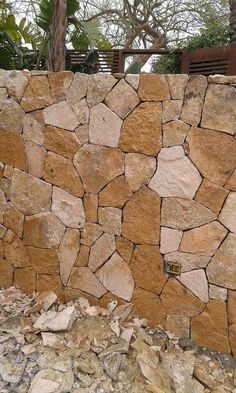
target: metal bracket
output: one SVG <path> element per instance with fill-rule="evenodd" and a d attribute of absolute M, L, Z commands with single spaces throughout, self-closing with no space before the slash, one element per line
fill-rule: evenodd
<path fill-rule="evenodd" d="M 181 264 L 177 262 L 165 262 L 164 267 L 165 272 L 170 274 L 179 275 L 181 274 Z"/>

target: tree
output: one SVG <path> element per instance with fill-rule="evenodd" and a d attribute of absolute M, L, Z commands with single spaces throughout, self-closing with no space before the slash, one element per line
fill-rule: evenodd
<path fill-rule="evenodd" d="M 56 72 L 65 70 L 66 62 L 66 48 L 65 41 L 66 43 L 67 23 L 67 0 L 53 0 L 53 12 L 50 27 L 49 53 L 49 69 Z"/>
<path fill-rule="evenodd" d="M 231 44 L 236 44 L 236 0 L 229 0 L 230 12 L 230 34 Z"/>

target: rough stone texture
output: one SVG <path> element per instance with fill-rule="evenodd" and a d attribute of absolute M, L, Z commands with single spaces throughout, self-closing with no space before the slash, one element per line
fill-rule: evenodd
<path fill-rule="evenodd" d="M 89 128 L 88 124 L 83 124 L 85 125 L 81 125 L 77 128 L 76 128 L 75 132 L 81 144 L 84 144 L 89 142 Z"/>
<path fill-rule="evenodd" d="M 224 202 L 228 194 L 228 191 L 205 179 L 204 179 L 196 195 L 195 200 L 207 207 L 217 214 L 221 209 Z"/>
<path fill-rule="evenodd" d="M 167 314 L 178 315 L 182 315 L 188 317 L 192 317 L 199 314 L 204 309 L 205 305 L 203 302 L 180 283 L 174 279 L 169 279 L 162 292 L 161 296 L 161 300 L 167 313 Z"/>
<path fill-rule="evenodd" d="M 73 288 L 82 290 L 83 291 L 96 297 L 96 298 L 100 298 L 107 292 L 95 275 L 91 272 L 89 268 L 85 267 L 74 267 L 72 271 L 68 285 Z"/>
<path fill-rule="evenodd" d="M 140 76 L 139 74 L 126 74 L 125 78 L 128 83 L 136 90 L 137 90 L 139 86 Z"/>
<path fill-rule="evenodd" d="M 60 274 L 62 283 L 66 286 L 71 273 L 71 272 L 76 260 L 80 245 L 80 233 L 78 230 L 74 229 L 68 229 L 65 233 L 58 250 L 58 257 L 60 270 Z"/>
<path fill-rule="evenodd" d="M 180 100 L 173 100 L 169 101 L 164 101 L 163 104 L 162 123 L 166 123 L 171 121 L 179 119 L 182 109 L 182 101 Z"/>
<path fill-rule="evenodd" d="M 116 235 L 120 235 L 121 233 L 121 228 L 122 210 L 118 208 L 112 207 L 100 207 L 98 210 L 98 220 L 104 231 L 104 232 Z"/>
<path fill-rule="evenodd" d="M 88 87 L 89 77 L 87 74 L 81 73 L 76 73 L 68 91 L 67 96 L 67 102 L 71 105 L 72 105 L 84 98 L 87 92 Z"/>
<path fill-rule="evenodd" d="M 169 88 L 168 84 L 164 75 L 150 75 L 141 74 L 140 77 L 140 81 L 138 91 L 140 97 L 142 101 L 161 101 L 168 100 L 170 99 Z"/>
<path fill-rule="evenodd" d="M 95 193 L 99 192 L 100 190 L 114 178 L 118 176 L 124 172 L 124 157 L 121 151 L 101 146 L 89 145 L 84 145 L 78 152 L 75 156 L 74 160 L 74 164 L 80 175 L 86 192 Z"/>
<path fill-rule="evenodd" d="M 234 291 L 228 291 L 228 305 L 227 309 L 228 319 L 230 325 L 235 324 L 236 324 L 236 317 L 235 313 L 236 301 L 236 292 Z"/>
<path fill-rule="evenodd" d="M 30 259 L 33 270 L 37 273 L 44 274 L 58 274 L 59 272 L 59 264 L 57 252 L 55 249 L 45 249 L 41 248 L 27 247 L 27 251 Z"/>
<path fill-rule="evenodd" d="M 121 79 L 107 96 L 105 100 L 106 105 L 122 119 L 123 119 L 138 105 L 140 101 L 137 94 L 131 86 L 127 83 L 126 83 L 124 79 Z"/>
<path fill-rule="evenodd" d="M 116 248 L 115 239 L 114 235 L 104 233 L 95 243 L 91 248 L 90 253 L 88 267 L 89 265 L 90 270 L 94 272 L 103 265 L 114 252 L 115 252 Z"/>
<path fill-rule="evenodd" d="M 46 149 L 58 154 L 59 154 L 67 158 L 69 158 L 73 159 L 74 156 L 81 146 L 81 145 L 77 137 L 72 133 L 63 129 L 55 128 L 57 127 L 47 126 L 44 130 L 44 139 L 43 144 Z"/>
<path fill-rule="evenodd" d="M 1 161 L 6 164 L 11 165 L 15 167 L 20 169 L 25 170 L 27 169 L 27 165 L 25 151 L 22 136 L 12 132 L 5 131 L 0 129 L 0 153 Z"/>
<path fill-rule="evenodd" d="M 118 147 L 119 140 L 122 123 L 121 119 L 105 105 L 101 103 L 91 109 L 90 113 L 89 132 L 89 136 L 90 142 L 95 144 L 108 146 L 109 147 Z"/>
<path fill-rule="evenodd" d="M 2 225 L 3 221 L 5 208 L 7 207 L 7 202 L 4 194 L 2 190 L 0 188 L 0 222 Z"/>
<path fill-rule="evenodd" d="M 27 250 L 23 243 L 21 239 L 10 230 L 8 230 L 3 239 L 3 246 L 4 254 L 7 260 L 12 261 L 13 266 L 17 268 L 20 267 L 26 267 L 31 265 Z"/>
<path fill-rule="evenodd" d="M 8 99 L 3 103 L 2 108 L 0 112 L 0 125 L 1 129 L 9 132 L 20 133 L 22 132 L 23 125 L 24 113 L 19 104 L 12 100 L 13 99 Z"/>
<path fill-rule="evenodd" d="M 29 81 L 27 77 L 20 71 L 12 70 L 14 71 L 8 71 L 5 75 L 5 86 L 7 90 L 8 94 L 18 101 L 19 100 L 21 99 L 24 93 L 26 87 Z"/>
<path fill-rule="evenodd" d="M 8 203 L 5 209 L 4 210 L 4 220 L 3 222 L 5 227 L 11 229 L 17 236 L 22 237 L 24 220 L 24 216 L 12 203 Z"/>
<path fill-rule="evenodd" d="M 124 176 L 119 176 L 110 182 L 99 194 L 99 205 L 102 206 L 110 206 L 122 208 L 127 201 L 132 196 L 132 192 L 128 183 L 125 179 Z"/>
<path fill-rule="evenodd" d="M 212 256 L 216 251 L 228 233 L 225 227 L 224 227 L 217 221 L 213 222 L 205 225 L 188 231 L 184 233 L 182 241 L 180 247 L 180 251 L 189 253 L 193 253 L 199 255 Z"/>
<path fill-rule="evenodd" d="M 117 81 L 113 76 L 109 75 L 108 75 L 95 74 L 90 77 L 88 87 L 87 98 L 88 106 L 91 108 L 98 104 L 102 102 L 110 91 Z"/>
<path fill-rule="evenodd" d="M 96 222 L 97 220 L 98 201 L 98 199 L 97 194 L 85 194 L 83 199 L 84 203 L 84 207 L 86 219 L 87 222 Z"/>
<path fill-rule="evenodd" d="M 33 216 L 29 216 L 25 218 L 24 233 L 24 243 L 31 246 L 35 247 L 44 248 L 57 248 L 59 245 L 64 234 L 65 228 L 58 218 L 54 214 L 50 212 L 40 213 Z"/>
<path fill-rule="evenodd" d="M 69 192 L 75 196 L 82 197 L 84 192 L 82 183 L 78 174 L 75 168 L 70 160 L 63 157 L 57 154 L 48 151 L 45 161 L 44 168 L 42 176 L 44 180 L 57 186 Z"/>
<path fill-rule="evenodd" d="M 86 223 L 81 233 L 81 244 L 89 246 L 93 246 L 92 245 L 103 233 L 103 228 L 99 225 L 95 223 Z"/>
<path fill-rule="evenodd" d="M 184 272 L 190 271 L 194 269 L 204 268 L 207 266 L 211 259 L 211 257 L 209 257 L 197 255 L 190 253 L 185 253 L 177 251 L 166 254 L 164 257 L 165 261 L 170 262 L 179 262 L 181 265 L 181 271 Z"/>
<path fill-rule="evenodd" d="M 24 118 L 23 121 L 23 137 L 25 141 L 27 141 L 41 145 L 43 144 L 44 136 L 44 124 L 43 113 L 40 109 L 39 111 L 35 111 L 31 113 L 27 113 Z"/>
<path fill-rule="evenodd" d="M 36 144 L 30 142 L 26 142 L 25 145 L 25 151 L 28 163 L 29 173 L 34 176 L 40 178 L 41 178 L 46 154 L 46 150 L 42 147 Z"/>
<path fill-rule="evenodd" d="M 201 300 L 205 303 L 207 303 L 209 297 L 208 292 L 208 284 L 204 269 L 200 269 L 198 270 L 194 270 L 190 272 L 182 273 L 178 278 L 179 281 Z"/>
<path fill-rule="evenodd" d="M 226 288 L 222 288 L 211 284 L 209 286 L 209 296 L 211 299 L 218 300 L 223 302 L 227 300 L 227 298 L 228 292 Z M 228 319 L 230 323 L 229 316 L 229 307 L 230 301 L 228 301 Z M 230 290 L 229 292 L 231 292 Z M 234 293 L 233 291 L 232 293 Z"/>
<path fill-rule="evenodd" d="M 85 98 L 80 101 L 79 101 L 73 105 L 73 109 L 79 121 L 79 123 L 83 125 L 88 123 L 89 122 L 90 112 L 87 103 L 86 99 Z"/>
<path fill-rule="evenodd" d="M 169 147 L 183 144 L 188 132 L 190 128 L 190 126 L 180 120 L 169 121 L 168 123 L 163 125 L 163 147 Z"/>
<path fill-rule="evenodd" d="M 163 254 L 172 252 L 178 250 L 183 234 L 183 232 L 181 231 L 176 230 L 164 227 L 161 227 L 161 235 L 160 252 Z"/>
<path fill-rule="evenodd" d="M 132 152 L 143 153 L 149 155 L 156 155 L 160 151 L 161 147 L 161 104 L 159 103 L 145 102 L 147 103 L 142 103 L 137 107 L 133 111 L 124 121 L 121 133 L 119 145 L 122 150 L 126 152 Z"/>
<path fill-rule="evenodd" d="M 48 77 L 54 101 L 54 103 L 57 103 L 66 99 L 67 93 L 74 77 L 73 73 L 69 71 L 66 71 L 62 72 L 55 72 L 57 73 L 51 72 L 48 75 Z"/>
<path fill-rule="evenodd" d="M 137 287 L 134 290 L 132 299 L 133 309 L 133 314 L 138 316 L 142 318 L 147 318 L 149 322 L 150 326 L 157 326 L 159 325 L 164 326 L 165 323 L 166 313 L 158 295 L 152 293 Z M 148 308 L 146 307 L 148 303 Z"/>
<path fill-rule="evenodd" d="M 164 148 L 162 149 L 158 156 L 158 165 L 157 170 L 155 174 L 149 183 L 149 187 L 158 193 L 162 197 L 174 197 L 187 198 L 192 199 L 194 196 L 202 180 L 202 179 L 198 171 L 188 158 L 185 156 L 183 148 L 180 146 L 174 146 L 176 147 Z"/>
<path fill-rule="evenodd" d="M 133 192 L 137 191 L 142 185 L 148 184 L 156 168 L 156 160 L 152 157 L 147 156 L 143 154 L 135 153 L 128 153 L 125 157 L 125 178 L 130 187 Z"/>
<path fill-rule="evenodd" d="M 45 182 L 36 178 L 31 175 L 21 171 L 15 169 L 12 180 L 11 200 L 15 207 L 24 214 L 27 215 L 43 212 L 49 210 L 51 206 L 51 202 L 52 186 Z"/>
<path fill-rule="evenodd" d="M 172 75 L 174 74 L 169 74 L 166 76 L 169 86 L 170 90 L 171 98 L 175 100 L 182 99 L 184 95 L 184 91 L 189 77 L 190 76 L 182 74 L 178 74 Z"/>
<path fill-rule="evenodd" d="M 80 248 L 75 264 L 75 266 L 81 267 L 85 267 L 88 266 L 89 256 L 90 248 L 87 246 L 81 245 Z"/>
<path fill-rule="evenodd" d="M 236 101 L 236 92 L 233 86 L 226 86 L 212 84 L 208 87 L 207 91 L 204 105 L 203 109 L 201 125 L 202 127 L 225 132 L 234 136 L 235 132 L 235 121 L 236 111 L 235 107 Z"/>
<path fill-rule="evenodd" d="M 25 268 L 16 269 L 15 271 L 14 278 L 14 286 L 29 294 L 35 291 L 36 287 L 35 288 L 36 282 L 36 273 L 30 268 L 29 268 Z"/>
<path fill-rule="evenodd" d="M 190 152 L 189 156 L 204 177 L 222 187 L 226 181 L 235 169 L 236 163 L 236 140 L 231 136 L 211 130 L 198 128 L 192 128 L 189 133 L 187 139 L 190 148 Z"/>
<path fill-rule="evenodd" d="M 107 263 L 97 271 L 96 275 L 102 283 L 105 288 L 117 296 L 125 300 L 129 301 L 131 300 L 134 288 L 134 280 L 128 264 L 123 260 L 118 253 L 114 253 Z"/>
<path fill-rule="evenodd" d="M 159 247 L 144 245 L 145 246 L 138 245 L 135 249 L 132 260 L 131 261 L 130 266 L 136 285 L 141 288 L 154 293 L 160 294 L 167 280 L 167 276 L 163 272 L 163 261 L 159 251 Z"/>
<path fill-rule="evenodd" d="M 170 227 L 174 229 L 184 230 L 193 228 L 198 227 L 205 224 L 210 222 L 216 219 L 216 215 L 210 210 L 197 202 L 184 199 L 176 198 L 164 198 L 163 200 L 161 214 L 161 224 L 164 226 Z"/>
<path fill-rule="evenodd" d="M 165 326 L 165 329 L 172 332 L 177 336 L 175 337 L 185 338 L 189 338 L 190 332 L 190 319 L 187 317 L 180 315 L 167 315 Z"/>
<path fill-rule="evenodd" d="M 47 77 L 43 75 L 39 75 L 37 76 L 32 76 L 28 85 L 25 91 L 21 101 L 21 105 L 22 109 L 26 112 L 30 112 L 35 110 L 42 109 L 52 104 L 54 102 L 53 101 L 48 81 Z"/>
<path fill-rule="evenodd" d="M 39 292 L 52 291 L 56 294 L 59 301 L 65 301 L 64 293 L 64 289 L 62 285 L 61 280 L 59 275 L 37 274 L 36 285 L 36 290 Z"/>
<path fill-rule="evenodd" d="M 85 215 L 82 200 L 79 198 L 73 196 L 67 192 L 57 187 L 53 187 L 52 202 L 52 212 L 60 219 L 62 223 L 68 227 L 77 228 L 83 228 L 85 221 Z"/>
<path fill-rule="evenodd" d="M 127 203 L 124 208 L 123 212 L 123 216 L 122 235 L 126 238 L 136 243 L 155 245 L 159 243 L 160 231 L 160 197 L 154 192 L 145 187 L 136 192 Z"/>
<path fill-rule="evenodd" d="M 207 305 L 205 310 L 199 315 L 192 318 L 191 326 L 192 330 L 192 337 L 196 342 L 196 343 L 213 351 L 219 351 L 227 353 L 230 353 L 230 348 L 227 329 L 227 321 L 226 308 L 225 303 L 215 300 L 210 300 Z"/>
<path fill-rule="evenodd" d="M 187 83 L 185 92 L 184 103 L 181 118 L 181 120 L 185 122 L 194 126 L 197 126 L 200 122 L 201 115 L 203 104 L 205 93 L 207 86 L 207 81 L 206 77 L 202 76 L 191 76 Z"/>
<path fill-rule="evenodd" d="M 124 260 L 129 263 L 131 260 L 133 253 L 133 248 L 134 250 L 133 243 L 126 239 L 122 237 L 118 237 L 117 235 L 116 240 L 116 247 L 117 251 Z"/>
<path fill-rule="evenodd" d="M 207 268 L 207 275 L 210 283 L 234 290 L 236 289 L 236 284 L 235 280 L 236 268 L 235 262 L 236 252 L 236 234 L 229 234 L 221 246 L 217 251 L 209 264 Z"/>
<path fill-rule="evenodd" d="M 57 104 L 52 105 L 47 108 L 43 111 L 45 123 L 53 126 L 71 131 L 72 131 L 76 130 L 74 129 L 79 126 L 79 122 L 76 116 L 69 105 L 64 101 Z"/>
<path fill-rule="evenodd" d="M 13 271 L 14 273 L 13 267 L 11 261 L 4 259 L 2 260 L 0 260 L 0 287 L 7 288 L 12 286 L 13 284 Z"/>
<path fill-rule="evenodd" d="M 228 190 L 236 191 L 236 170 L 234 170 L 234 171 L 228 180 L 225 185 L 225 188 L 230 189 Z"/>
<path fill-rule="evenodd" d="M 236 233 L 236 192 L 233 192 L 228 195 L 228 196 L 221 212 L 219 216 L 219 221 L 223 223 L 231 232 Z"/>

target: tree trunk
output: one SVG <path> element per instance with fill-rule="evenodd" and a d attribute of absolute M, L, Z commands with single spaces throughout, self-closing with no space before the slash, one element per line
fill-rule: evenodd
<path fill-rule="evenodd" d="M 230 30 L 231 44 L 236 44 L 236 0 L 229 0 L 230 10 Z"/>
<path fill-rule="evenodd" d="M 65 43 L 67 27 L 67 0 L 53 0 L 54 5 L 54 9 L 51 23 L 50 28 L 50 34 L 51 36 L 49 46 L 49 70 L 57 72 L 65 70 L 66 62 L 66 48 Z"/>

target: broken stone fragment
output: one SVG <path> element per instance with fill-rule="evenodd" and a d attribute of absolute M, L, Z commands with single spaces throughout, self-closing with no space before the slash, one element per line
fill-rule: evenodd
<path fill-rule="evenodd" d="M 76 317 L 76 311 L 74 306 L 70 306 L 59 312 L 58 313 L 54 311 L 48 311 L 42 314 L 41 315 L 34 324 L 34 328 L 39 330 L 42 331 L 50 331 L 54 332 L 59 331 L 66 331 L 70 330 Z"/>
<path fill-rule="evenodd" d="M 5 382 L 12 383 L 16 384 L 20 382 L 21 379 L 25 369 L 27 361 L 25 357 L 19 352 L 18 354 L 10 353 L 9 353 L 4 356 L 1 353 L 0 358 L 0 375 Z"/>

